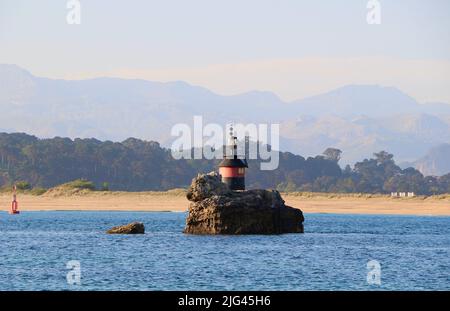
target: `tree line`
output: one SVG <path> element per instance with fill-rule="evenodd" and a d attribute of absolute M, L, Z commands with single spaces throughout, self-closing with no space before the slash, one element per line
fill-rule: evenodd
<path fill-rule="evenodd" d="M 74 139 L 64 138 L 40 139 L 26 134 L 18 133 L 10 134 L 0 133 L 0 186 L 8 187 L 14 183 L 20 182 L 34 188 L 39 187 L 48 188 L 77 179 L 83 179 L 91 181 L 100 189 L 132 191 L 157 190 L 164 190 L 187 187 L 196 175 L 217 169 L 218 160 L 176 160 L 172 158 L 170 150 L 162 147 L 156 142 L 130 138 L 122 142 L 101 141 L 94 139 Z M 275 188 L 282 191 L 297 191 L 359 193 L 413 192 L 424 195 L 450 193 L 450 174 L 439 177 L 424 176 L 417 170 L 413 168 L 402 169 L 396 165 L 392 154 L 382 151 L 374 154 L 372 158 L 356 163 L 353 167 L 347 166 L 343 169 L 338 165 L 342 151 L 329 147 L 323 154 L 307 158 L 287 152 L 280 152 L 279 168 L 273 171 L 260 171 L 260 160 L 248 160 L 247 188 Z"/>

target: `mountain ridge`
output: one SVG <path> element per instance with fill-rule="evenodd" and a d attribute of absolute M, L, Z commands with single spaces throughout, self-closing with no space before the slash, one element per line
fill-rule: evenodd
<path fill-rule="evenodd" d="M 321 94 L 292 102 L 285 102 L 272 92 L 255 90 L 238 94 L 223 96 L 200 86 L 195 86 L 183 81 L 161 82 L 138 79 L 127 79 L 104 77 L 81 80 L 67 80 L 36 77 L 28 71 L 16 65 L 0 65 L 0 128 L 10 132 L 26 132 L 42 137 L 60 136 L 104 139 L 121 141 L 129 137 L 159 141 L 165 146 L 170 146 L 174 138 L 169 135 L 173 125 L 179 123 L 191 124 L 194 115 L 203 115 L 204 124 L 212 122 L 224 125 L 229 122 L 242 123 L 281 123 L 281 150 L 308 155 L 318 154 L 329 146 L 344 149 L 342 163 L 352 163 L 382 149 L 395 153 L 400 161 L 413 161 L 424 155 L 432 147 L 450 141 L 450 105 L 439 103 L 419 104 L 413 98 L 394 88 L 374 85 L 349 85 Z M 399 125 L 398 115 L 405 121 Z M 427 131 L 420 130 L 424 126 Z"/>
<path fill-rule="evenodd" d="M 419 159 L 413 163 L 413 167 L 419 170 L 422 174 L 426 175 L 435 176 L 441 176 L 450 173 L 450 143 L 446 143 L 436 146 L 429 150 L 425 156 Z"/>

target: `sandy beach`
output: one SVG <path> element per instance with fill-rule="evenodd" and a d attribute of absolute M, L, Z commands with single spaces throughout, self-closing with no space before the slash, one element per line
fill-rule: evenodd
<path fill-rule="evenodd" d="M 374 195 L 376 196 L 329 194 L 297 194 L 282 194 L 287 204 L 300 209 L 306 213 L 368 214 L 418 215 L 450 216 L 450 196 L 439 196 L 407 198 L 392 198 L 388 196 Z M 65 196 L 55 196 L 22 194 L 18 194 L 19 210 L 24 211 L 88 210 L 107 211 L 165 211 L 182 212 L 187 210 L 189 203 L 182 191 L 172 191 L 168 192 L 93 192 L 81 195 Z M 11 203 L 11 194 L 0 194 L 0 210 L 7 211 Z"/>

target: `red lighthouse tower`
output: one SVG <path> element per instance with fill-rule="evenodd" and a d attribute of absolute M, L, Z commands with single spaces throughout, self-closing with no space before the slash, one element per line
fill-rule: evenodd
<path fill-rule="evenodd" d="M 225 152 L 224 159 L 220 162 L 219 167 L 219 172 L 222 177 L 222 182 L 228 185 L 231 190 L 245 190 L 245 172 L 248 167 L 246 159 L 239 159 L 237 153 L 237 137 L 234 136 L 233 128 L 231 126 L 230 131 L 230 138 L 229 145 L 225 147 L 230 149 L 227 157 L 227 152 Z"/>

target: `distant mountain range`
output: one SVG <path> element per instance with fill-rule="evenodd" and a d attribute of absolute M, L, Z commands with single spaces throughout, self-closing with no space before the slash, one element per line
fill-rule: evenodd
<path fill-rule="evenodd" d="M 443 144 L 433 148 L 423 157 L 416 161 L 410 165 L 421 171 L 425 175 L 440 176 L 450 172 L 450 144 Z"/>
<path fill-rule="evenodd" d="M 60 80 L 37 77 L 16 65 L 0 65 L 0 131 L 11 132 L 24 132 L 43 137 L 61 136 L 86 138 L 95 137 L 99 139 L 120 141 L 130 137 L 159 141 L 168 147 L 174 138 L 170 136 L 170 128 L 177 123 L 192 123 L 193 115 L 202 115 L 205 122 L 224 124 L 228 122 L 281 122 L 281 149 L 308 156 L 320 153 L 328 147 L 336 147 L 344 151 L 341 164 L 352 163 L 362 158 L 369 157 L 376 151 L 385 150 L 395 154 L 398 162 L 413 162 L 424 155 L 432 148 L 450 141 L 450 105 L 443 103 L 418 104 L 414 99 L 395 88 L 372 85 L 349 85 L 323 94 L 287 103 L 273 93 L 256 91 L 230 96 L 222 96 L 203 88 L 178 81 L 168 83 L 112 78 L 100 78 L 84 80 Z"/>

